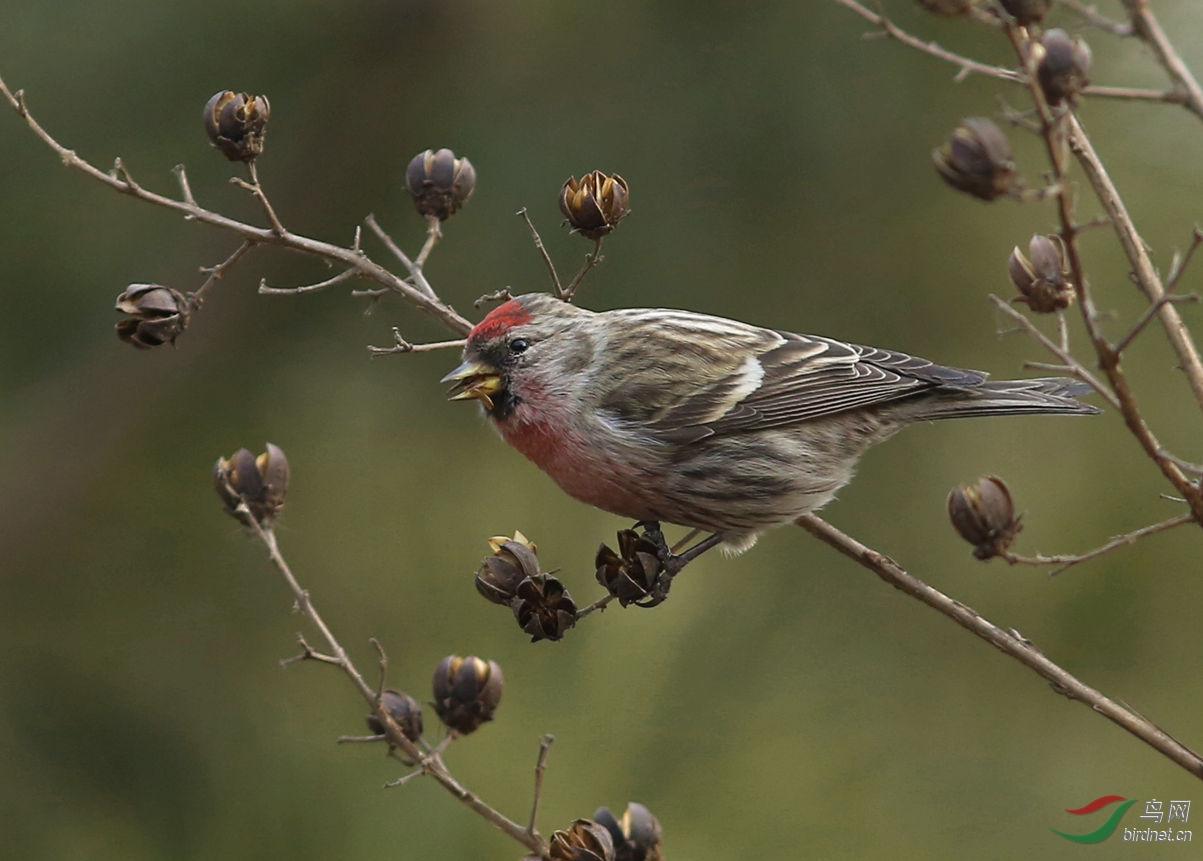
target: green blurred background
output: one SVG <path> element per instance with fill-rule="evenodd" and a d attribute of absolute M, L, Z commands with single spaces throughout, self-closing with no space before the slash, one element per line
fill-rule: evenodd
<path fill-rule="evenodd" d="M 7 858 L 518 858 L 522 851 L 427 780 L 382 792 L 400 769 L 377 748 L 335 746 L 337 735 L 362 731 L 363 705 L 340 674 L 320 665 L 279 666 L 304 626 L 259 545 L 222 512 L 208 472 L 217 456 L 272 440 L 289 453 L 294 483 L 279 533 L 285 555 L 361 668 L 374 670 L 373 635 L 390 653 L 390 683 L 427 700 L 430 670 L 446 653 L 481 654 L 502 664 L 508 685 L 496 720 L 446 755 L 461 780 L 517 820 L 526 817 L 539 736 L 555 732 L 540 823 L 545 834 L 603 805 L 645 802 L 663 822 L 668 858 L 1120 857 L 1120 838 L 1080 849 L 1047 829 L 1089 830 L 1061 811 L 1102 795 L 1203 801 L 1197 781 L 1117 728 L 795 528 L 772 532 L 748 555 L 698 561 L 656 611 L 610 609 L 557 643 L 529 644 L 504 611 L 478 599 L 470 581 L 490 535 L 523 529 L 581 602 L 593 599 L 592 553 L 627 523 L 567 499 L 437 382 L 457 357 L 444 352 L 370 360 L 364 346 L 388 343 L 392 324 L 414 341 L 446 334 L 396 299 L 368 314 L 346 289 L 291 299 L 255 295 L 259 277 L 287 287 L 332 275 L 312 259 L 259 249 L 220 284 L 175 349 L 138 353 L 114 338 L 112 300 L 129 282 L 161 282 L 189 291 L 238 241 L 119 195 L 59 164 L 10 111 L 0 111 L 0 253 L 7 285 L 0 293 L 0 648 L 0 835 Z M 260 174 L 290 229 L 344 244 L 369 211 L 415 252 L 423 231 L 400 181 L 408 158 L 425 147 L 450 146 L 477 165 L 479 189 L 428 263 L 431 282 L 464 313 L 485 291 L 545 289 L 545 272 L 515 211 L 526 205 L 564 272 L 574 271 L 589 245 L 557 228 L 556 194 L 564 177 L 597 168 L 625 175 L 634 207 L 580 296 L 587 307 L 673 305 L 891 347 L 1007 376 L 1046 356 L 997 317 L 985 295 L 1007 291 L 1007 252 L 1054 223 L 1049 205 L 980 204 L 943 187 L 928 156 L 962 116 L 994 113 L 1019 90 L 972 77 L 887 41 L 862 40 L 867 25 L 833 3 L 443 2 L 13 3 L 0 30 L 0 71 L 55 136 L 105 169 L 118 154 L 144 186 L 174 195 L 171 167 L 183 161 L 202 204 L 255 222 L 261 215 L 200 131 L 201 106 L 219 88 L 270 94 L 274 114 Z M 1191 529 L 1160 536 L 1060 576 L 974 561 L 945 521 L 947 489 L 986 472 L 1006 476 L 1026 517 L 1019 550 L 1069 553 L 1177 512 L 1156 473 L 1111 414 L 1090 421 L 1026 418 L 914 428 L 871 454 L 827 517 L 1005 627 L 1015 627 L 1083 680 L 1132 704 L 1188 743 L 1203 744 L 1199 537 Z M 1094 101 L 1081 112 L 1164 270 L 1200 215 L 1203 126 L 1176 107 Z M 1129 369 L 1153 427 L 1182 455 L 1199 460 L 1198 414 L 1157 333 L 1133 347 Z M 1109 230 L 1083 239 L 1100 305 L 1128 319 L 1141 308 Z M 887 7 L 902 26 L 988 61 L 1009 62 L 1000 39 L 896 1 Z M 1164 79 L 1140 47 L 1090 31 L 1097 83 L 1160 86 Z M 1203 38 L 1191 3 L 1157 5 L 1189 63 L 1203 70 Z M 1012 135 L 1024 174 L 1041 183 L 1041 149 L 1019 132 Z"/>

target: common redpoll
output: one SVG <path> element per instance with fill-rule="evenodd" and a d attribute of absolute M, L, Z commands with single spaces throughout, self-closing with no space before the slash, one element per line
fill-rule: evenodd
<path fill-rule="evenodd" d="M 851 479 L 857 458 L 911 422 L 960 417 L 1048 413 L 1087 415 L 1100 411 L 1073 398 L 1089 389 L 1071 378 L 1049 378 L 988 382 L 984 373 L 941 366 L 903 353 L 758 327 L 719 317 L 667 309 L 627 309 L 595 313 L 544 294 L 527 294 L 496 307 L 470 332 L 460 365 L 443 379 L 453 383 L 451 399 L 478 399 L 501 436 L 579 500 L 637 521 L 663 521 L 707 531 L 734 553 L 751 547 L 760 532 L 822 507 Z"/>

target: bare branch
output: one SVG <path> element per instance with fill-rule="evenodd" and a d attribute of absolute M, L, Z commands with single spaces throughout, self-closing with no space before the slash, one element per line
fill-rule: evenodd
<path fill-rule="evenodd" d="M 369 214 L 365 219 L 365 223 L 377 236 L 390 252 L 394 254 L 411 275 L 415 287 L 425 295 L 432 299 L 437 299 L 435 292 L 422 273 L 421 264 L 410 259 L 386 231 L 379 224 L 373 215 Z M 432 245 L 430 238 L 428 233 L 427 245 Z M 424 246 L 423 251 L 429 253 Z"/>
<path fill-rule="evenodd" d="M 1135 338 L 1158 313 L 1162 305 L 1169 302 L 1192 303 L 1199 301 L 1199 296 L 1195 294 L 1181 295 L 1174 295 L 1166 293 L 1157 301 L 1148 306 L 1130 330 L 1112 349 L 1118 354 L 1122 354 Z"/>
<path fill-rule="evenodd" d="M 589 615 L 596 611 L 604 610 L 610 602 L 614 600 L 615 596 L 608 593 L 608 594 L 586 606 L 578 610 L 576 614 L 576 622 Z"/>
<path fill-rule="evenodd" d="M 1203 410 L 1203 362 L 1191 336 L 1173 304 L 1160 302 L 1166 291 L 1149 257 L 1146 245 L 1137 230 L 1119 193 L 1077 119 L 1072 114 L 1067 117 L 1070 145 L 1097 196 L 1110 217 L 1117 236 L 1132 266 L 1137 283 L 1151 304 L 1157 305 L 1158 317 L 1189 381 L 1197 404 Z"/>
<path fill-rule="evenodd" d="M 267 198 L 258 176 L 256 161 L 252 159 L 246 163 L 251 180 L 249 188 L 260 202 L 271 225 L 274 232 L 283 238 L 287 232 L 284 228 Z"/>
<path fill-rule="evenodd" d="M 383 347 L 369 346 L 368 350 L 373 357 L 406 353 L 422 352 L 445 349 L 455 349 L 462 348 L 466 343 L 465 339 L 419 344 L 411 343 L 404 338 L 397 327 L 393 327 L 394 347 Z"/>
<path fill-rule="evenodd" d="M 1170 41 L 1149 6 L 1148 0 L 1121 0 L 1129 15 L 1133 32 L 1152 49 L 1159 62 L 1176 85 L 1184 91 L 1186 108 L 1203 120 L 1203 89 Z"/>
<path fill-rule="evenodd" d="M 959 81 L 969 74 L 974 73 L 1014 83 L 1027 83 L 1027 77 L 1022 72 L 977 61 L 943 48 L 934 42 L 927 42 L 901 29 L 883 14 L 874 12 L 855 0 L 834 0 L 882 29 L 876 35 L 885 36 L 931 56 L 957 66 L 959 70 L 955 78 Z M 1147 101 L 1183 105 L 1198 114 L 1189 87 L 1171 71 L 1171 76 L 1175 78 L 1176 86 L 1168 91 L 1126 87 L 1091 85 L 1083 89 L 1083 95 L 1104 98 L 1138 101 Z M 1128 25 L 1116 24 L 1100 16 L 1092 16 L 1093 7 L 1089 10 L 1079 6 L 1082 15 L 1093 23 L 1120 35 L 1130 35 L 1131 29 Z M 1177 59 L 1182 71 L 1189 77 L 1189 70 Z M 1143 5 L 1146 0 L 1125 0 L 1125 3 L 1135 2 Z"/>
<path fill-rule="evenodd" d="M 405 735 L 384 706 L 376 692 L 365 681 L 314 606 L 307 591 L 301 587 L 281 553 L 273 530 L 260 524 L 251 514 L 245 500 L 236 511 L 242 521 L 248 524 L 268 549 L 270 559 L 284 579 L 293 595 L 298 609 L 321 634 L 329 649 L 330 655 L 319 655 L 301 638 L 304 653 L 298 659 L 312 658 L 337 665 L 350 680 L 363 699 L 368 703 L 383 729 L 389 744 L 418 766 L 417 770 L 391 785 L 398 785 L 420 774 L 430 775 L 446 790 L 461 802 L 512 838 L 541 856 L 546 852 L 546 844 L 538 833 L 522 826 L 506 817 L 463 786 L 452 776 L 441 758 L 439 749 L 427 754 Z"/>
<path fill-rule="evenodd" d="M 544 245 L 538 232 L 529 216 L 527 209 L 524 207 L 515 214 L 523 218 L 532 236 L 534 243 L 544 262 L 549 272 L 553 285 L 554 292 L 557 297 L 563 298 L 565 293 L 553 262 Z"/>
<path fill-rule="evenodd" d="M 888 557 L 862 544 L 815 515 L 807 514 L 798 519 L 796 523 L 822 541 L 876 574 L 891 585 L 935 610 L 1035 672 L 1050 683 L 1055 691 L 1082 703 L 1130 733 L 1197 777 L 1203 777 L 1203 758 L 1131 708 L 1111 699 L 1078 679 L 1045 656 L 1030 642 L 1013 631 L 1006 631 L 984 618 L 973 609 L 933 588 L 907 572 Z"/>
<path fill-rule="evenodd" d="M 559 298 L 570 302 L 583 279 L 590 270 L 604 260 L 600 253 L 604 235 L 595 240 L 595 246 L 592 252 L 586 255 L 585 263 L 567 287 L 559 294 Z"/>
<path fill-rule="evenodd" d="M 533 836 L 536 832 L 537 817 L 541 800 L 543 779 L 547 760 L 551 746 L 555 739 L 554 735 L 546 734 L 541 737 L 539 754 L 536 761 L 532 808 L 527 832 Z"/>
<path fill-rule="evenodd" d="M 192 193 L 186 173 L 184 164 L 178 164 L 171 170 L 177 179 L 180 188 L 183 201 L 187 206 L 199 208 Z"/>
<path fill-rule="evenodd" d="M 198 309 L 202 306 L 205 294 L 217 280 L 220 280 L 229 269 L 256 244 L 253 240 L 244 239 L 241 245 L 226 260 L 214 267 L 201 269 L 202 272 L 207 272 L 208 276 L 199 288 L 188 297 L 194 309 Z M 182 184 L 186 189 L 186 181 L 181 170 L 179 174 Z"/>
<path fill-rule="evenodd" d="M 147 190 L 133 182 L 126 171 L 121 175 L 111 175 L 99 169 L 62 145 L 45 131 L 28 110 L 23 93 L 11 91 L 0 77 L 0 92 L 38 138 L 54 151 L 65 166 L 79 171 L 121 193 L 178 213 L 186 218 L 237 234 L 258 244 L 273 245 L 358 269 L 363 277 L 377 282 L 402 296 L 418 308 L 434 316 L 456 333 L 465 334 L 471 329 L 471 323 L 437 298 L 419 270 L 410 272 L 416 287 L 373 261 L 360 251 L 335 245 L 293 233 L 280 233 L 241 222 L 201 207 L 184 192 L 184 200 L 176 200 Z M 181 169 L 174 171 L 178 181 L 182 173 Z"/>
<path fill-rule="evenodd" d="M 342 666 L 338 657 L 328 655 L 318 652 L 312 648 L 302 635 L 298 633 L 297 639 L 303 650 L 300 654 L 287 658 L 281 660 L 279 664 L 283 667 L 288 666 L 294 663 L 310 660 Z"/>
<path fill-rule="evenodd" d="M 354 269 L 348 269 L 326 280 L 312 284 L 289 288 L 280 288 L 268 286 L 265 279 L 261 279 L 258 289 L 258 293 L 264 295 L 296 295 L 320 291 L 343 281 L 356 277 L 362 277 L 362 273 Z"/>
<path fill-rule="evenodd" d="M 1112 86 L 1090 85 L 1082 89 L 1082 95 L 1121 100 L 1142 101 L 1180 105 L 1186 105 L 1187 101 L 1184 93 L 1179 90 L 1158 90 Z"/>
<path fill-rule="evenodd" d="M 1002 80 L 1021 82 L 1024 76 L 1014 70 L 979 62 L 942 48 L 934 42 L 926 42 L 899 28 L 883 14 L 873 12 L 855 0 L 834 0 L 881 29 L 881 34 L 922 52 L 960 67 L 959 79 L 971 72 Z"/>
<path fill-rule="evenodd" d="M 1198 225 L 1194 225 L 1192 232 L 1191 244 L 1185 252 L 1176 252 L 1174 256 L 1170 271 L 1166 278 L 1165 289 L 1167 293 L 1172 292 L 1185 272 L 1196 250 L 1203 241 L 1203 232 Z"/>
<path fill-rule="evenodd" d="M 420 268 L 423 267 L 434 246 L 442 236 L 441 227 L 441 223 L 438 217 L 433 215 L 426 215 L 427 229 L 427 238 L 422 248 L 414 261 L 414 265 Z"/>
<path fill-rule="evenodd" d="M 1063 372 L 1068 372 L 1089 385 L 1115 409 L 1119 409 L 1120 405 L 1113 392 L 1087 369 L 1066 349 L 1052 340 L 1043 332 L 1025 315 L 1013 307 L 1010 303 L 991 293 L 989 298 L 999 310 L 1017 322 L 1023 331 L 1036 340 L 1047 350 L 1059 359 L 1061 363 L 1057 368 Z"/>
<path fill-rule="evenodd" d="M 1099 13 L 1094 5 L 1087 5 L 1078 0 L 1061 0 L 1061 5 L 1069 9 L 1082 18 L 1089 24 L 1119 37 L 1126 37 L 1134 35 L 1132 27 L 1130 23 L 1115 21 Z"/>
<path fill-rule="evenodd" d="M 1056 575 L 1080 563 L 1096 558 L 1120 547 L 1129 545 L 1142 538 L 1168 530 L 1178 526 L 1194 522 L 1194 515 L 1189 511 L 1178 516 L 1114 537 L 1104 544 L 1081 554 L 1041 555 L 1024 555 L 1005 552 L 1000 555 L 1012 564 L 1022 564 L 1038 566 L 1051 565 L 1061 566 L 1049 574 Z"/>

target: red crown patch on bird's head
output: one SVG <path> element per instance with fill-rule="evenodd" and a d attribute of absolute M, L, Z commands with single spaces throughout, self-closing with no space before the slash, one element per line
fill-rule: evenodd
<path fill-rule="evenodd" d="M 519 299 L 511 299 L 494 309 L 488 314 L 474 327 L 469 336 L 473 340 L 489 340 L 502 334 L 515 326 L 528 322 L 532 319 L 531 315 Z"/>

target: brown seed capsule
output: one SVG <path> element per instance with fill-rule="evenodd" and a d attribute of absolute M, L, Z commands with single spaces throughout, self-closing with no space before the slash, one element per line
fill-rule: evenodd
<path fill-rule="evenodd" d="M 1001 5 L 1020 25 L 1025 26 L 1040 22 L 1050 10 L 1053 0 L 1000 0 Z"/>
<path fill-rule="evenodd" d="M 498 604 L 509 605 L 517 593 L 517 588 L 522 579 L 540 574 L 535 545 L 525 538 L 521 532 L 516 532 L 512 540 L 502 536 L 490 538 L 488 542 L 495 552 L 485 559 L 476 573 L 475 585 L 479 593 L 489 600 Z"/>
<path fill-rule="evenodd" d="M 1055 28 L 1046 32 L 1041 40 L 1037 68 L 1037 77 L 1049 103 L 1055 105 L 1065 101 L 1072 103 L 1076 97 L 1089 82 L 1088 76 L 1091 63 L 1091 52 L 1087 43 L 1078 37 L 1071 39 L 1063 29 Z"/>
<path fill-rule="evenodd" d="M 266 126 L 270 115 L 270 105 L 266 96 L 258 96 L 230 91 L 220 91 L 211 97 L 204 109 L 204 128 L 212 143 L 231 161 L 249 161 L 260 155 L 264 151 Z"/>
<path fill-rule="evenodd" d="M 446 726 L 462 735 L 470 734 L 483 723 L 492 719 L 501 698 L 504 681 L 500 667 L 493 661 L 486 661 L 474 656 L 463 657 L 451 655 L 441 661 L 434 672 L 433 680 L 434 708 L 439 717 Z"/>
<path fill-rule="evenodd" d="M 290 475 L 287 459 L 282 450 L 271 443 L 267 443 L 265 452 L 256 457 L 243 447 L 228 459 L 219 458 L 214 467 L 214 481 L 216 490 L 225 503 L 228 511 L 236 517 L 243 517 L 237 510 L 244 501 L 253 519 L 265 528 L 271 525 L 282 508 L 287 491 Z"/>
<path fill-rule="evenodd" d="M 969 118 L 958 125 L 950 139 L 932 153 L 933 162 L 942 179 L 950 186 L 985 201 L 993 200 L 1009 192 L 1015 177 L 1015 168 L 1008 139 L 994 122 L 986 118 Z"/>
<path fill-rule="evenodd" d="M 381 693 L 381 702 L 392 718 L 398 725 L 406 738 L 415 742 L 421 737 L 423 730 L 421 705 L 414 698 L 404 692 L 388 689 Z M 366 718 L 367 727 L 373 734 L 382 735 L 386 730 L 376 714 L 369 714 Z"/>
<path fill-rule="evenodd" d="M 1021 529 L 1020 518 L 1015 515 L 1010 493 L 1004 482 L 999 477 L 987 476 L 972 484 L 959 486 L 950 493 L 948 500 L 949 515 L 954 528 L 963 539 L 975 546 L 974 555 L 979 559 L 985 560 L 1004 552 Z"/>
<path fill-rule="evenodd" d="M 147 349 L 174 342 L 187 326 L 192 309 L 190 301 L 177 290 L 154 284 L 131 284 L 117 297 L 115 309 L 131 316 L 116 323 L 116 331 L 120 339 L 138 348 Z"/>
<path fill-rule="evenodd" d="M 606 827 L 587 819 L 576 819 L 568 829 L 555 831 L 551 838 L 549 856 L 554 861 L 616 861 L 615 850 L 610 832 Z"/>
<path fill-rule="evenodd" d="M 632 603 L 639 604 L 647 599 L 663 567 L 655 543 L 631 529 L 618 531 L 619 552 L 616 553 L 605 544 L 601 545 L 595 559 L 596 578 L 624 607 Z"/>
<path fill-rule="evenodd" d="M 569 593 L 558 579 L 545 572 L 532 576 L 528 576 L 519 583 L 511 607 L 521 628 L 532 637 L 532 643 L 545 639 L 558 640 L 575 625 L 577 608 Z"/>
<path fill-rule="evenodd" d="M 457 158 L 450 149 L 443 148 L 436 151 L 427 150 L 415 156 L 410 162 L 406 171 L 406 184 L 419 214 L 445 220 L 458 211 L 473 193 L 476 181 L 475 169 L 467 158 Z"/>
<path fill-rule="evenodd" d="M 609 810 L 604 807 L 595 812 L 593 820 L 607 829 L 610 833 L 615 849 L 615 861 L 662 861 L 661 832 L 660 824 L 645 806 L 631 801 L 621 819 L 617 820 Z"/>
<path fill-rule="evenodd" d="M 1064 247 L 1059 236 L 1034 235 L 1029 242 L 1029 257 L 1024 255 L 1018 247 L 1014 247 L 1008 262 L 1008 272 L 1013 283 L 1022 295 L 1015 300 L 1026 304 L 1036 313 L 1050 313 L 1067 308 L 1073 301 L 1075 294 L 1064 257 Z"/>
<path fill-rule="evenodd" d="M 606 175 L 597 170 L 583 176 L 579 182 L 572 176 L 562 186 L 559 201 L 560 210 L 573 231 L 595 241 L 612 231 L 629 211 L 629 187 L 626 181 L 618 174 Z"/>

